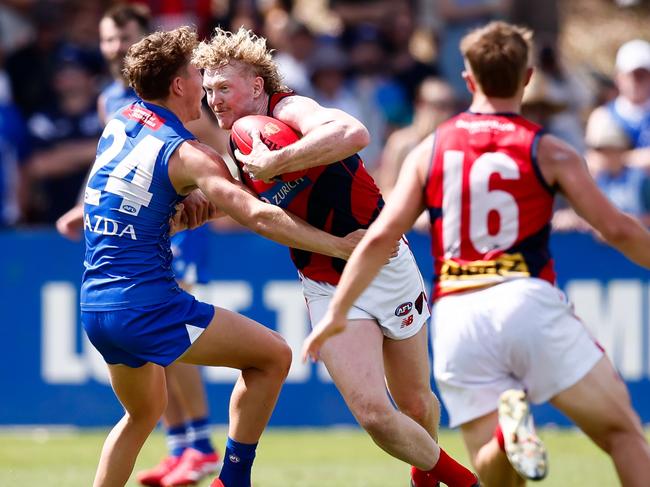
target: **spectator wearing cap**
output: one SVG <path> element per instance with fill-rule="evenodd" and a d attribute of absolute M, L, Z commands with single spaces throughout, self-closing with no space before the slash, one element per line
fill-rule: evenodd
<path fill-rule="evenodd" d="M 617 208 L 637 218 L 646 226 L 650 226 L 650 174 L 642 168 L 630 166 L 626 161 L 626 153 L 631 147 L 631 141 L 628 135 L 611 115 L 607 106 L 601 106 L 592 111 L 587 122 L 585 138 L 586 147 L 585 158 L 599 188 Z M 553 223 L 554 230 L 566 231 L 570 230 L 587 231 L 591 230 L 588 224 L 583 220 L 570 208 L 564 208 L 555 212 Z"/>
<path fill-rule="evenodd" d="M 640 219 L 646 226 L 650 226 L 650 174 L 642 168 L 632 167 L 626 163 L 625 154 L 631 147 L 631 140 L 623 129 L 610 115 L 606 107 L 598 107 L 591 114 L 587 123 L 585 141 L 587 145 L 586 159 L 589 166 L 599 187 L 616 207 L 623 211 Z"/>
<path fill-rule="evenodd" d="M 574 91 L 568 84 L 558 81 L 540 69 L 536 68 L 529 83 L 525 89 L 522 101 L 522 116 L 542 126 L 549 133 L 556 136 L 568 143 L 579 152 L 583 153 L 585 149 L 584 134 L 581 121 L 575 112 L 571 108 L 571 101 Z"/>
<path fill-rule="evenodd" d="M 617 125 L 621 127 L 628 137 L 631 143 L 631 149 L 626 156 L 632 165 L 650 168 L 650 43 L 644 40 L 637 39 L 624 43 L 619 49 L 616 56 L 616 84 L 620 94 L 614 101 L 607 105 L 609 112 Z"/>
<path fill-rule="evenodd" d="M 30 190 L 29 197 L 24 202 L 27 206 L 23 209 L 29 223 L 52 223 L 75 203 L 88 169 L 95 158 L 97 142 L 103 128 L 97 113 L 97 86 L 94 66 L 90 65 L 84 57 L 75 51 L 67 51 L 57 59 L 57 67 L 54 74 L 53 83 L 55 94 L 54 103 L 49 107 L 44 107 L 28 118 L 27 123 L 33 153 L 27 162 L 25 174 Z"/>

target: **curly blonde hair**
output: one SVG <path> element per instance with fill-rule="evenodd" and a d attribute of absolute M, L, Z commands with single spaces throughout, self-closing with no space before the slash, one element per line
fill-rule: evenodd
<path fill-rule="evenodd" d="M 526 28 L 500 21 L 494 21 L 467 34 L 461 41 L 460 48 L 482 90 L 487 96 L 507 98 L 514 96 L 519 88 L 527 68 L 530 63 L 530 56 L 532 49 L 532 31 Z"/>
<path fill-rule="evenodd" d="M 216 27 L 212 37 L 208 42 L 202 41 L 195 49 L 193 55 L 192 62 L 198 69 L 213 69 L 223 67 L 234 61 L 243 64 L 256 76 L 261 77 L 264 81 L 264 88 L 267 94 L 288 90 L 282 83 L 282 78 L 272 57 L 272 51 L 267 48 L 266 39 L 258 36 L 251 31 L 241 27 L 234 33 Z"/>
<path fill-rule="evenodd" d="M 149 100 L 166 99 L 169 94 L 169 90 L 172 80 L 181 73 L 184 73 L 191 60 L 192 54 L 198 42 L 196 33 L 192 28 L 185 26 L 169 31 L 152 33 L 130 47 L 125 58 L 123 74 L 125 79 L 141 99 Z"/>

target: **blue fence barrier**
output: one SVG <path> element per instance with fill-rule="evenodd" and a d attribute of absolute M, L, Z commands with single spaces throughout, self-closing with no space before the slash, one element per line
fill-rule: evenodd
<path fill-rule="evenodd" d="M 83 245 L 68 242 L 50 230 L 0 233 L 0 300 L 3 318 L 0 334 L 5 348 L 0 358 L 0 425 L 71 424 L 81 426 L 112 425 L 121 415 L 121 408 L 107 383 L 105 365 L 81 331 L 78 318 L 78 289 L 82 267 Z M 322 365 L 301 364 L 298 357 L 301 344 L 309 329 L 308 319 L 299 284 L 285 248 L 248 233 L 211 234 L 210 283 L 198 291 L 203 299 L 247 315 L 281 332 L 294 350 L 294 362 L 271 421 L 275 426 L 323 426 L 355 423 Z M 609 353 L 630 388 L 634 405 L 645 423 L 650 422 L 650 273 L 632 264 L 619 254 L 585 234 L 557 234 L 552 239 L 553 253 L 556 259 L 560 285 L 575 304 L 576 310 Z M 227 405 L 236 371 L 220 368 L 204 368 L 213 422 L 227 423 Z M 408 238 L 425 278 L 431 280 L 431 262 L 428 237 L 412 233 Z M 566 419 L 549 406 L 537 407 L 537 419 L 542 423 L 568 424 Z"/>

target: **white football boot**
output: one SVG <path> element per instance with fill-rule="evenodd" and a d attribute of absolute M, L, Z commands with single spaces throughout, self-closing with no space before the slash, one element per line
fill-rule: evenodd
<path fill-rule="evenodd" d="M 544 445 L 536 433 L 530 408 L 524 391 L 511 389 L 502 393 L 499 400 L 498 413 L 498 420 L 503 434 L 506 454 L 508 459 L 515 470 L 523 477 L 530 480 L 541 480 L 547 475 L 548 469 L 547 453 Z"/>

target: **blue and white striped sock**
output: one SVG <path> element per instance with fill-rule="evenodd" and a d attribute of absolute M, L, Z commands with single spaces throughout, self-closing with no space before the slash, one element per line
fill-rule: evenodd
<path fill-rule="evenodd" d="M 166 442 L 170 455 L 176 457 L 180 457 L 188 445 L 187 434 L 187 429 L 185 424 L 174 426 L 166 428 Z"/>
<path fill-rule="evenodd" d="M 211 429 L 207 417 L 199 418 L 193 420 L 188 423 L 188 434 L 189 446 L 205 454 L 213 453 L 214 449 L 211 443 L 210 437 Z"/>

